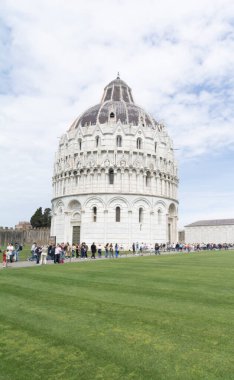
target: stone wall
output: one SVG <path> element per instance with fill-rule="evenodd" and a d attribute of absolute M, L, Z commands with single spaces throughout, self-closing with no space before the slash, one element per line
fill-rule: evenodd
<path fill-rule="evenodd" d="M 185 243 L 186 242 L 185 239 L 185 230 L 182 230 L 178 231 L 178 242 L 181 243 Z"/>
<path fill-rule="evenodd" d="M 197 226 L 185 227 L 185 239 L 186 243 L 212 243 L 219 244 L 228 243 L 233 244 L 234 242 L 234 225 L 217 225 L 215 226 Z"/>
<path fill-rule="evenodd" d="M 28 244 L 33 244 L 31 243 L 36 242 L 39 244 L 46 244 L 49 242 L 50 238 L 50 229 L 48 228 L 35 229 L 27 230 L 22 231 L 11 228 L 6 228 L 0 227 L 0 246 L 4 246 L 10 242 L 14 243 L 17 242 L 23 245 Z"/>

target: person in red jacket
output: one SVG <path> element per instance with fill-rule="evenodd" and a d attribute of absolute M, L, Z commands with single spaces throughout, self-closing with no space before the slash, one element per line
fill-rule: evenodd
<path fill-rule="evenodd" d="M 3 267 L 6 267 L 7 265 L 7 252 L 5 249 L 3 252 Z"/>

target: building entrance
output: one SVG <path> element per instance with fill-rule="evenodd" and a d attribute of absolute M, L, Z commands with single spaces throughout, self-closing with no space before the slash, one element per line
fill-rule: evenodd
<path fill-rule="evenodd" d="M 171 238 L 171 223 L 168 223 L 168 243 L 172 243 Z"/>
<path fill-rule="evenodd" d="M 80 226 L 73 226 L 72 240 L 72 244 L 80 244 Z"/>

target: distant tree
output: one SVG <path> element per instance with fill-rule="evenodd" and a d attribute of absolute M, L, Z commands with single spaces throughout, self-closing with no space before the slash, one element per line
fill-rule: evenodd
<path fill-rule="evenodd" d="M 49 208 L 45 208 L 43 215 L 43 227 L 50 227 L 51 225 L 51 209 Z"/>
<path fill-rule="evenodd" d="M 36 228 L 44 226 L 43 225 L 43 220 L 42 207 L 39 207 L 33 215 L 30 220 L 30 222 L 33 228 L 37 227 Z"/>

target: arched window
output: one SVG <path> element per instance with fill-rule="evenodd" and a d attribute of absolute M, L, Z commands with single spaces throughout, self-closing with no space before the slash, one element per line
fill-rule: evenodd
<path fill-rule="evenodd" d="M 96 136 L 96 147 L 100 146 L 100 137 L 98 136 Z"/>
<path fill-rule="evenodd" d="M 82 140 L 80 139 L 78 139 L 78 145 L 80 151 L 82 148 Z"/>
<path fill-rule="evenodd" d="M 111 167 L 109 170 L 109 184 L 114 184 L 114 171 Z"/>
<path fill-rule="evenodd" d="M 97 206 L 93 207 L 93 222 L 96 222 L 97 220 L 97 207 L 95 207 Z"/>
<path fill-rule="evenodd" d="M 159 208 L 158 213 L 158 224 L 161 224 L 162 220 L 162 212 Z"/>
<path fill-rule="evenodd" d="M 146 187 L 150 187 L 150 178 L 151 180 L 150 172 L 147 172 L 146 177 Z"/>
<path fill-rule="evenodd" d="M 116 139 L 116 143 L 117 147 L 122 147 L 122 136 L 118 135 Z"/>
<path fill-rule="evenodd" d="M 142 149 L 142 139 L 141 138 L 137 138 L 137 142 L 136 145 L 137 149 Z"/>
<path fill-rule="evenodd" d="M 110 118 L 115 118 L 115 115 L 112 111 L 110 114 Z"/>
<path fill-rule="evenodd" d="M 143 223 L 143 208 L 139 208 L 139 223 Z"/>
<path fill-rule="evenodd" d="M 155 154 L 157 151 L 157 141 L 156 143 L 155 141 L 154 146 Z"/>
<path fill-rule="evenodd" d="M 116 222 L 120 222 L 120 214 L 121 212 L 120 207 L 116 207 L 115 214 L 115 216 Z"/>

